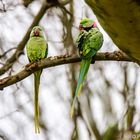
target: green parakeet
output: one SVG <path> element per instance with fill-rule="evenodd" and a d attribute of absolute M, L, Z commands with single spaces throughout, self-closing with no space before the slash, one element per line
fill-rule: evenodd
<path fill-rule="evenodd" d="M 43 58 L 47 57 L 48 50 L 48 46 L 45 39 L 42 28 L 39 26 L 35 26 L 32 30 L 30 34 L 30 38 L 29 39 L 26 47 L 27 51 L 27 55 L 30 62 L 38 61 L 39 60 Z M 35 129 L 35 133 L 40 133 L 39 120 L 39 109 L 38 100 L 39 90 L 40 78 L 42 71 L 43 70 L 39 70 L 35 72 L 34 73 L 34 91 L 35 89 L 34 93 L 35 91 L 34 100 L 34 111 L 35 119 L 34 117 Z"/>
<path fill-rule="evenodd" d="M 95 56 L 97 52 L 101 47 L 103 43 L 103 36 L 102 34 L 97 27 L 95 22 L 92 20 L 88 18 L 85 18 L 80 21 L 79 30 L 80 28 L 80 33 L 77 40 L 76 40 L 78 48 L 79 54 L 82 59 L 80 66 L 80 71 L 77 85 L 75 93 L 75 96 L 71 107 L 70 116 L 72 117 L 74 112 L 74 108 L 77 97 L 79 98 L 83 83 L 84 79 L 85 80 L 91 61 L 93 56 Z"/>

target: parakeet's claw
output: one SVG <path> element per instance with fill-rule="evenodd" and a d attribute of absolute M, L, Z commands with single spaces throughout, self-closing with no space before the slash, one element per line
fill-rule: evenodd
<path fill-rule="evenodd" d="M 92 59 L 91 64 L 95 64 L 95 60 L 93 60 Z"/>
<path fill-rule="evenodd" d="M 114 53 L 116 57 L 116 58 L 118 61 L 121 60 L 125 53 L 123 51 L 119 50 L 120 51 L 114 51 Z"/>
<path fill-rule="evenodd" d="M 95 56 L 96 55 L 92 56 L 91 64 L 94 64 L 95 62 Z"/>

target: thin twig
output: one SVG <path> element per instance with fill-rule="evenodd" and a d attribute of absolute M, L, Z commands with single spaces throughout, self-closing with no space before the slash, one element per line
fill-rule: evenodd
<path fill-rule="evenodd" d="M 12 47 L 14 48 L 11 48 L 5 52 L 1 55 L 0 56 L 1 59 L 3 57 L 6 56 L 6 54 L 15 49 L 16 49 L 16 47 Z"/>

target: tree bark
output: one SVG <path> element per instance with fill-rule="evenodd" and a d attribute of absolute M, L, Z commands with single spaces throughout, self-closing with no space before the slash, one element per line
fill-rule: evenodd
<path fill-rule="evenodd" d="M 43 59 L 39 61 L 32 63 L 26 65 L 25 68 L 18 73 L 14 75 L 6 77 L 2 79 L 0 79 L 0 90 L 2 90 L 6 87 L 16 83 L 22 80 L 30 75 L 36 71 L 42 69 L 56 66 L 64 64 L 74 63 L 82 61 L 80 60 L 82 59 L 78 56 L 76 55 L 70 56 L 72 55 L 64 55 L 60 56 L 55 56 Z M 94 57 L 92 62 L 90 63 L 94 63 L 96 61 L 94 60 L 103 61 L 108 61 L 106 60 L 115 61 L 126 61 L 130 62 L 132 61 L 128 56 L 123 53 L 117 52 L 113 52 L 111 53 L 107 52 L 105 53 L 96 53 L 98 54 Z"/>

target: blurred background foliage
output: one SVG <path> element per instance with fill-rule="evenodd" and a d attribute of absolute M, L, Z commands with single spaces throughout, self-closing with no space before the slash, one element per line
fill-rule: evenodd
<path fill-rule="evenodd" d="M 44 69 L 41 79 L 39 102 L 41 113 L 40 121 L 41 129 L 41 134 L 37 136 L 34 132 L 33 113 L 33 105 L 33 75 L 27 78 L 18 83 L 6 88 L 0 92 L 0 139 L 7 140 L 37 140 L 100 140 L 125 140 L 138 139 L 140 136 L 139 132 L 140 126 L 140 93 L 140 75 L 138 66 L 136 64 L 129 62 L 110 62 L 98 61 L 93 65 L 91 65 L 88 75 L 81 94 L 80 101 L 77 105 L 74 117 L 70 120 L 69 112 L 72 99 L 74 95 L 77 80 L 79 72 L 79 63 L 70 64 Z M 49 47 L 49 51 L 48 56 L 62 55 L 67 54 L 77 54 L 75 41 L 79 32 L 78 27 L 80 19 L 84 16 L 91 18 L 96 21 L 101 31 L 104 35 L 104 43 L 101 52 L 111 52 L 118 49 L 117 48 L 99 24 L 94 14 L 88 6 L 83 0 L 71 0 L 66 5 L 57 3 L 57 1 L 48 0 L 52 5 L 40 16 L 39 25 L 43 26 Z M 0 0 L 0 66 L 2 67 L 14 53 L 28 30 L 32 22 L 36 17 L 41 8 L 44 3 L 40 0 L 13 0 Z M 24 50 L 15 61 L 11 68 L 2 74 L 0 78 L 20 72 L 28 62 L 25 48 Z M 59 2 L 66 2 L 60 0 Z"/>

